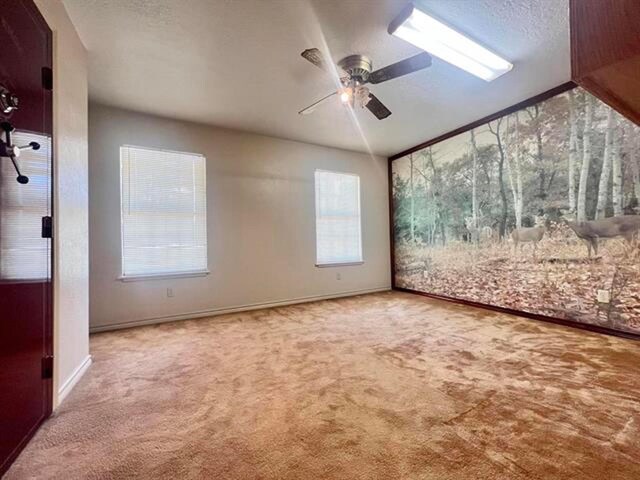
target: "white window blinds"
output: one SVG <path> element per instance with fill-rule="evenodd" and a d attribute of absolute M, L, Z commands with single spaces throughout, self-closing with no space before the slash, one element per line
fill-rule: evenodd
<path fill-rule="evenodd" d="M 362 262 L 360 203 L 359 178 L 357 175 L 315 170 L 316 225 L 316 245 L 317 265 L 324 265 L 354 263 Z"/>
<path fill-rule="evenodd" d="M 205 157 L 201 155 L 127 146 L 120 149 L 121 163 L 122 268 L 123 278 L 146 276 L 207 272 L 206 193 Z"/>
<path fill-rule="evenodd" d="M 29 184 L 19 184 L 16 180 L 16 173 L 10 160 L 4 157 L 0 162 L 0 175 L 2 179 L 0 189 L 0 250 L 0 280 L 42 280 L 50 277 L 49 239 L 42 239 L 42 216 L 49 214 L 51 193 L 50 188 L 50 137 L 19 131 L 13 133 L 13 143 L 17 145 L 26 145 L 33 141 L 41 145 L 39 150 L 24 150 L 18 160 L 22 173 L 29 177 Z"/>

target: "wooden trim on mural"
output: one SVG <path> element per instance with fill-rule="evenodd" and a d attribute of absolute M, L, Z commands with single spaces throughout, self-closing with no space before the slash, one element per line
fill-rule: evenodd
<path fill-rule="evenodd" d="M 640 126 L 640 113 L 636 112 L 631 106 L 610 89 L 590 77 L 585 77 L 578 80 L 580 86 L 589 93 L 597 98 L 611 108 L 615 110 L 629 120 Z"/>
<path fill-rule="evenodd" d="M 393 290 L 427 297 L 461 305 L 484 309 L 517 316 L 580 329 L 602 334 L 606 334 L 618 337 L 635 340 L 640 340 L 640 334 L 613 329 L 596 325 L 578 322 L 570 320 L 522 311 L 494 305 L 470 301 L 458 298 L 423 292 L 416 290 L 400 287 L 393 287 Z"/>
<path fill-rule="evenodd" d="M 395 231 L 393 203 L 393 188 L 392 167 L 393 161 L 400 158 L 433 145 L 487 123 L 501 117 L 543 101 L 577 87 L 576 83 L 570 81 L 490 115 L 425 142 L 388 158 L 389 208 L 390 233 L 391 239 L 390 247 L 391 277 L 392 290 L 414 294 L 467 306 L 489 310 L 556 324 L 613 336 L 636 340 L 640 340 L 640 334 L 633 333 L 585 323 L 518 310 L 451 297 L 396 286 L 395 245 Z"/>
<path fill-rule="evenodd" d="M 408 149 L 389 157 L 389 162 L 400 158 L 414 152 L 418 151 L 457 135 L 465 132 L 501 117 L 543 101 L 577 87 L 574 82 L 569 81 L 535 96 L 513 105 L 507 108 L 463 126 Z"/>
<path fill-rule="evenodd" d="M 639 64 L 640 42 L 637 33 L 637 25 L 640 20 L 640 3 L 636 0 L 610 0 L 606 2 L 599 0 L 569 0 L 570 47 L 572 79 L 591 94 L 636 124 L 640 125 L 640 95 L 637 90 L 640 85 Z"/>

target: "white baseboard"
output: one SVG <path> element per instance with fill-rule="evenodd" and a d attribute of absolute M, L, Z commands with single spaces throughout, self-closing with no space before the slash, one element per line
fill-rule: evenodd
<path fill-rule="evenodd" d="M 230 307 L 224 307 L 202 311 L 198 311 L 175 315 L 162 316 L 108 325 L 90 327 L 90 333 L 94 333 L 129 328 L 146 325 L 182 320 L 206 317 L 253 310 L 277 307 L 330 299 L 360 295 L 392 290 L 390 286 L 371 289 L 359 290 L 343 292 L 339 292 L 331 294 L 301 297 L 290 299 L 270 302 L 249 304 Z"/>
<path fill-rule="evenodd" d="M 62 384 L 58 390 L 57 399 L 57 403 L 56 407 L 60 405 L 66 397 L 86 372 L 92 363 L 92 359 L 91 355 L 87 355 L 87 356 L 81 363 L 73 372 L 67 380 Z"/>

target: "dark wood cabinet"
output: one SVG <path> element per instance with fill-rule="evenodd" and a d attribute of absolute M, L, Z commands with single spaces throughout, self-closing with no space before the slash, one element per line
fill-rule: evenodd
<path fill-rule="evenodd" d="M 640 0 L 570 0 L 571 59 L 572 79 L 588 91 L 636 123 L 640 125 Z"/>

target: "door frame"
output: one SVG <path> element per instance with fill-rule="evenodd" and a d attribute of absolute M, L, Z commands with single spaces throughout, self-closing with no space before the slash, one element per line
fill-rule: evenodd
<path fill-rule="evenodd" d="M 53 89 L 53 53 L 54 43 L 52 30 L 35 4 L 34 0 L 25 0 L 33 14 L 34 18 L 44 27 L 47 33 L 47 65 L 49 78 L 45 79 L 43 74 L 43 87 L 47 93 L 47 101 L 45 105 L 45 130 L 50 136 L 50 192 L 49 215 L 52 219 L 51 234 L 49 241 L 49 248 L 50 252 L 49 261 L 50 280 L 46 291 L 45 340 L 43 351 L 45 356 L 51 356 L 51 373 L 46 381 L 45 417 L 43 421 L 51 415 L 53 407 L 53 387 L 55 374 L 54 367 L 55 363 L 54 350 L 54 311 L 53 307 L 54 297 L 54 270 L 55 266 L 54 257 L 54 242 L 53 233 L 55 229 L 53 224 L 55 220 L 54 216 L 55 162 L 55 146 L 53 118 L 53 104 L 54 100 Z"/>
<path fill-rule="evenodd" d="M 54 215 L 55 163 L 55 146 L 53 118 L 53 104 L 54 100 L 53 89 L 53 53 L 54 43 L 52 30 L 35 4 L 34 0 L 21 0 L 25 5 L 32 15 L 35 21 L 41 24 L 47 33 L 47 65 L 43 66 L 49 69 L 49 78 L 45 80 L 45 74 L 43 70 L 43 87 L 48 98 L 45 104 L 44 120 L 45 132 L 50 135 L 51 140 L 50 161 L 50 192 L 49 215 L 52 219 L 51 236 L 49 240 L 50 260 L 49 270 L 50 274 L 50 280 L 46 289 L 46 309 L 44 323 L 45 341 L 43 347 L 43 355 L 52 357 L 50 378 L 46 378 L 45 397 L 45 415 L 42 422 L 52 413 L 53 403 L 53 383 L 55 372 L 53 371 L 55 363 L 54 356 L 54 337 L 53 304 L 54 298 L 53 294 L 54 270 L 54 242 L 53 233 L 55 229 L 53 225 L 55 221 Z"/>

